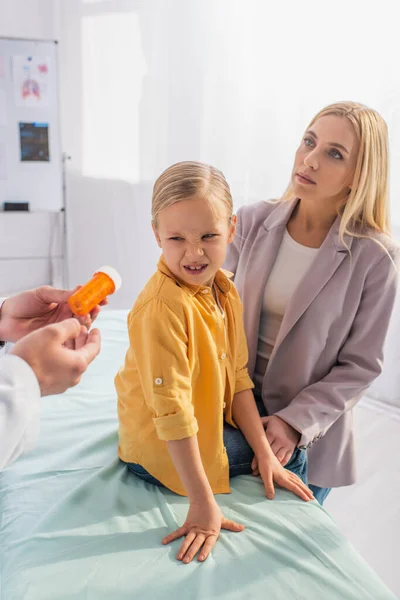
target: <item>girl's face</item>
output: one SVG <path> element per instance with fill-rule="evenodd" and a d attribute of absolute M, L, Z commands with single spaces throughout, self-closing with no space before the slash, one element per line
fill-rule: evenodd
<path fill-rule="evenodd" d="M 153 227 L 157 243 L 162 250 L 167 266 L 176 277 L 188 284 L 202 286 L 212 286 L 216 272 L 220 269 L 225 260 L 227 245 L 233 241 L 236 227 L 236 216 L 229 222 L 227 207 L 222 201 L 199 198 L 190 198 L 178 202 L 162 210 L 157 217 L 157 225 Z"/>
<path fill-rule="evenodd" d="M 326 202 L 328 209 L 336 208 L 345 201 L 352 185 L 359 149 L 359 143 L 351 122 L 346 118 L 333 115 L 328 115 L 318 118 L 305 134 L 296 154 L 292 175 L 292 184 L 295 195 L 306 202 Z"/>

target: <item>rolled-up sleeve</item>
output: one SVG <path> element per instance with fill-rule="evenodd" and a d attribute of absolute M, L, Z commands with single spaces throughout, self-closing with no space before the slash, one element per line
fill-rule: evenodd
<path fill-rule="evenodd" d="M 186 321 L 183 313 L 179 314 L 177 310 L 165 300 L 157 298 L 151 300 L 129 317 L 129 333 L 131 348 L 134 354 L 145 401 L 152 414 L 154 423 L 159 439 L 166 441 L 178 440 L 193 436 L 198 432 L 198 426 L 193 407 L 191 373 L 188 355 L 188 339 Z"/>

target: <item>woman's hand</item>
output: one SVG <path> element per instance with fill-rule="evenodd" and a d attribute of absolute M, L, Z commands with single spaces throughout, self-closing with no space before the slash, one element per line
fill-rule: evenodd
<path fill-rule="evenodd" d="M 267 497 L 273 500 L 275 493 L 274 486 L 274 482 L 280 486 L 292 492 L 305 501 L 314 500 L 314 495 L 298 476 L 283 467 L 275 455 L 271 452 L 258 458 L 255 456 L 252 463 L 253 475 L 261 475 L 265 488 Z"/>
<path fill-rule="evenodd" d="M 261 419 L 269 443 L 274 454 L 283 467 L 288 463 L 300 439 L 300 433 L 287 423 L 275 415 L 263 417 Z"/>
<path fill-rule="evenodd" d="M 198 561 L 203 561 L 207 558 L 217 541 L 221 528 L 239 533 L 245 527 L 223 517 L 217 503 L 213 500 L 207 503 L 191 503 L 184 525 L 179 528 L 167 536 L 162 541 L 163 544 L 167 544 L 183 536 L 186 536 L 177 555 L 177 559 L 189 564 L 199 551 Z"/>

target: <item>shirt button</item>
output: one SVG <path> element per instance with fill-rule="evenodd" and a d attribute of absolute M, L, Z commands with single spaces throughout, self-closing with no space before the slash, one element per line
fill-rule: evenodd
<path fill-rule="evenodd" d="M 210 292 L 206 289 L 204 289 L 200 292 L 203 294 L 207 294 Z"/>
<path fill-rule="evenodd" d="M 226 354 L 224 353 L 223 352 L 220 356 L 220 357 L 223 361 L 226 357 Z"/>
<path fill-rule="evenodd" d="M 155 384 L 157 385 L 161 385 L 163 382 L 162 378 L 156 378 L 155 380 Z"/>
<path fill-rule="evenodd" d="M 226 402 L 224 402 L 223 405 L 223 409 L 227 408 L 226 407 Z"/>

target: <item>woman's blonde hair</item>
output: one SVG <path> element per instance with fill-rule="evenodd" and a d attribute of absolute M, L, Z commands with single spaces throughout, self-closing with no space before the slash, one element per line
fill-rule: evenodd
<path fill-rule="evenodd" d="M 378 112 L 361 104 L 353 102 L 338 102 L 330 105 L 321 110 L 312 120 L 307 130 L 321 117 L 331 115 L 347 118 L 352 125 L 359 141 L 359 151 L 351 190 L 346 200 L 338 210 L 341 217 L 340 232 L 340 238 L 343 243 L 345 234 L 357 237 L 367 237 L 365 233 L 372 230 L 390 236 L 390 229 L 388 199 L 389 158 L 387 125 Z M 280 200 L 295 199 L 291 183 Z"/>
<path fill-rule="evenodd" d="M 218 200 L 222 202 L 226 205 L 228 214 L 228 219 L 231 220 L 233 211 L 233 202 L 229 186 L 222 172 L 212 166 L 198 162 L 187 161 L 174 164 L 165 170 L 156 181 L 153 188 L 152 203 L 152 222 L 155 227 L 157 224 L 157 216 L 162 210 L 178 202 L 193 198 L 204 198 L 210 201 Z"/>

